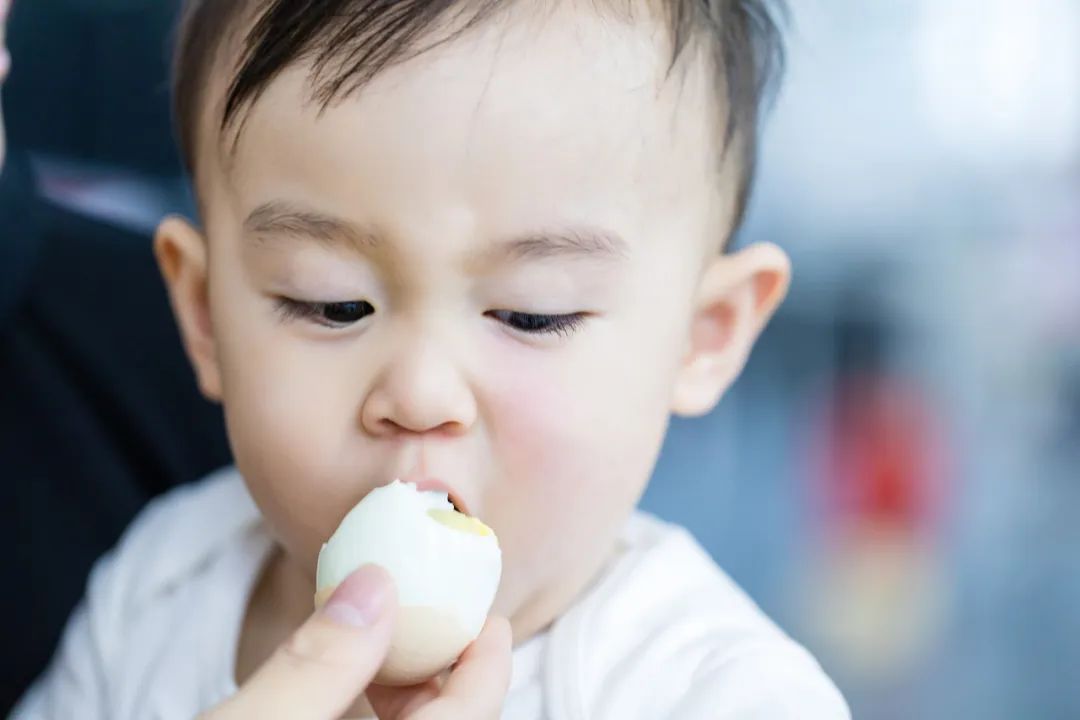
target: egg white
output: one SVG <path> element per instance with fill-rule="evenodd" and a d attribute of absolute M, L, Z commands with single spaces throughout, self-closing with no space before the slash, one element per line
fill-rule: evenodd
<path fill-rule="evenodd" d="M 349 512 L 320 552 L 316 571 L 317 593 L 334 587 L 363 564 L 374 563 L 386 569 L 396 582 L 399 605 L 403 608 L 430 608 L 457 620 L 462 630 L 472 639 L 478 635 L 492 606 L 501 575 L 501 552 L 495 534 L 481 535 L 452 528 L 431 517 L 429 510 L 454 510 L 445 493 L 418 490 L 415 485 L 396 480 L 390 484 L 373 490 Z"/>

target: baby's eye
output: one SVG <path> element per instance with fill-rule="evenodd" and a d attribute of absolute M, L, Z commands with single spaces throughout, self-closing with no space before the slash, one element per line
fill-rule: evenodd
<path fill-rule="evenodd" d="M 324 303 L 318 302 L 305 302 L 282 297 L 277 302 L 279 314 L 286 320 L 308 320 L 330 328 L 342 328 L 356 323 L 374 313 L 375 309 L 368 301 L 351 301 Z"/>
<path fill-rule="evenodd" d="M 485 314 L 512 328 L 530 334 L 555 334 L 567 336 L 578 330 L 587 318 L 587 313 L 555 314 L 536 314 L 512 311 L 496 310 Z"/>

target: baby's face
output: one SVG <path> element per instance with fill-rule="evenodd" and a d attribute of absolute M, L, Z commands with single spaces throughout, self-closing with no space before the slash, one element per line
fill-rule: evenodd
<path fill-rule="evenodd" d="M 564 9 L 548 18 L 490 25 L 384 73 L 360 93 L 321 112 L 311 102 L 305 67 L 287 70 L 254 106 L 230 160 L 215 142 L 203 142 L 198 180 L 207 237 L 208 316 L 185 331 L 205 391 L 223 400 L 236 459 L 256 500 L 284 547 L 313 575 L 317 552 L 347 511 L 370 490 L 400 476 L 439 479 L 499 536 L 504 555 L 504 578 L 495 608 L 525 626 L 551 617 L 595 573 L 651 473 L 672 406 L 673 388 L 688 356 L 699 283 L 728 229 L 734 187 L 718 176 L 718 130 L 704 66 L 665 83 L 668 58 L 660 27 L 634 27 Z"/>

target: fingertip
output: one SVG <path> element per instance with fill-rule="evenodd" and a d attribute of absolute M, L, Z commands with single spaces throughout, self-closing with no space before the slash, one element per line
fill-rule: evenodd
<path fill-rule="evenodd" d="M 396 595 L 392 579 L 381 567 L 365 566 L 348 576 L 332 593 L 324 606 L 295 631 L 241 688 L 231 701 L 229 717 L 339 717 L 367 687 L 385 660 L 391 640 L 396 606 Z"/>
<path fill-rule="evenodd" d="M 488 708 L 488 711 L 472 713 L 468 716 L 486 716 L 501 705 L 511 682 L 512 656 L 512 630 L 509 622 L 504 617 L 490 616 L 479 636 L 465 651 L 444 684 L 442 696 L 448 702 L 458 703 L 463 707 Z"/>
<path fill-rule="evenodd" d="M 487 633 L 493 646 L 510 648 L 513 643 L 513 634 L 512 627 L 508 619 L 499 615 L 493 615 L 488 618 L 482 633 Z"/>
<path fill-rule="evenodd" d="M 341 584 L 343 586 L 350 583 L 361 582 L 366 582 L 379 584 L 387 586 L 393 586 L 394 582 L 392 577 L 386 569 L 380 565 L 373 563 L 368 563 L 361 566 L 348 575 Z"/>
<path fill-rule="evenodd" d="M 486 662 L 485 658 L 511 655 L 513 642 L 511 625 L 505 617 L 492 615 L 488 617 L 479 635 L 473 643 L 469 645 L 455 664 L 454 669 L 479 662 Z"/>
<path fill-rule="evenodd" d="M 373 625 L 386 618 L 396 606 L 396 589 L 392 578 L 384 568 L 373 564 L 369 564 L 361 567 L 345 578 L 333 592 L 323 608 L 323 613 L 334 621 L 342 624 L 362 627 Z"/>
<path fill-rule="evenodd" d="M 377 716 L 381 718 L 385 717 L 392 718 L 408 716 L 439 697 L 440 691 L 440 684 L 436 679 L 432 679 L 418 685 L 405 687 L 396 687 L 384 686 L 373 683 L 366 690 L 366 696 Z"/>

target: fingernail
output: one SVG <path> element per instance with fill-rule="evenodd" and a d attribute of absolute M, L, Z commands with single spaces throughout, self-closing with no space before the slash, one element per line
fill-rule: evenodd
<path fill-rule="evenodd" d="M 357 627 L 366 627 L 375 624 L 386 610 L 390 582 L 385 570 L 373 565 L 366 565 L 351 574 L 339 585 L 325 605 L 323 611 L 326 616 L 341 624 Z"/>

